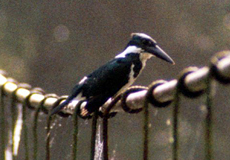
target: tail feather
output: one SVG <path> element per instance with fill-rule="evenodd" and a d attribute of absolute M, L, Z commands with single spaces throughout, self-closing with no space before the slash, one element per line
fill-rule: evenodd
<path fill-rule="evenodd" d="M 71 95 L 73 96 L 70 96 L 62 103 L 58 106 L 53 109 L 50 114 L 51 116 L 57 113 L 58 112 L 71 102 L 75 97 L 76 96 Z"/>
<path fill-rule="evenodd" d="M 53 109 L 50 114 L 51 116 L 58 112 L 71 102 L 76 96 L 77 98 L 77 96 L 81 91 L 83 85 L 79 85 L 75 86 L 73 90 L 71 95 L 62 103 L 58 106 Z"/>

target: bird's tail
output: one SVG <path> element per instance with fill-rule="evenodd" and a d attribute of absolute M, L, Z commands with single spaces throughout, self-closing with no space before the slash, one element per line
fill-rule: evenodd
<path fill-rule="evenodd" d="M 76 97 L 78 97 L 76 96 L 80 93 L 83 86 L 84 85 L 77 85 L 73 88 L 72 93 L 72 94 L 62 103 L 58 106 L 53 109 L 50 114 L 51 116 L 58 112 L 68 104 Z"/>
<path fill-rule="evenodd" d="M 58 106 L 53 109 L 50 114 L 51 116 L 57 113 L 58 112 L 72 101 L 76 96 L 74 95 L 69 96 L 63 103 L 62 103 Z"/>

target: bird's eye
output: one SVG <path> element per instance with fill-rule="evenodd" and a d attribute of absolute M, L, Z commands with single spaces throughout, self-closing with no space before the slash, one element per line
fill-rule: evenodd
<path fill-rule="evenodd" d="M 142 42 L 144 45 L 149 45 L 147 46 L 152 45 L 152 42 L 148 40 L 143 39 Z"/>

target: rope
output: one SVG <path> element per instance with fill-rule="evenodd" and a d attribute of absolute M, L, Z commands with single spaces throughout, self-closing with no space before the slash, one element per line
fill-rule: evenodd
<path fill-rule="evenodd" d="M 149 158 L 148 154 L 149 148 L 148 150 L 149 145 L 148 147 L 149 139 L 149 108 L 148 101 L 149 103 L 147 96 L 148 98 L 150 93 L 151 95 L 151 89 L 150 89 L 147 91 L 146 98 L 144 105 L 144 120 L 143 135 L 143 160 L 148 160 L 148 156 Z"/>
<path fill-rule="evenodd" d="M 91 150 L 90 154 L 91 152 L 90 156 L 90 160 L 94 160 L 95 156 L 95 147 L 96 139 L 97 127 L 98 115 L 98 111 L 97 111 L 93 114 L 92 127 L 91 142 Z"/>
<path fill-rule="evenodd" d="M 47 119 L 47 124 L 46 131 L 47 129 L 46 136 L 47 134 L 46 141 L 46 160 L 50 160 L 50 135 L 51 127 L 51 123 L 53 119 L 53 117 L 49 115 Z"/>
<path fill-rule="evenodd" d="M 38 137 L 37 133 L 38 121 L 40 110 L 42 109 L 45 99 L 45 97 L 38 106 L 35 111 L 34 115 L 33 130 L 32 129 L 33 135 L 33 137 L 34 141 L 33 139 L 34 144 L 33 149 L 33 159 L 36 160 L 38 159 L 38 152 L 37 154 L 38 148 L 38 140 L 37 136 Z M 40 93 L 42 94 L 45 92 L 42 89 L 38 88 L 34 88 L 32 91 L 31 95 L 29 97 L 27 102 L 29 102 L 29 98 L 34 94 Z"/>
<path fill-rule="evenodd" d="M 206 100 L 207 114 L 205 120 L 205 127 L 206 125 L 205 130 L 205 159 L 208 160 L 212 160 L 212 134 L 213 136 L 212 131 L 212 121 L 213 117 L 212 108 L 212 92 L 211 94 L 212 88 L 211 79 L 211 75 L 210 73 L 210 78 L 207 78 L 207 82 L 206 85 L 207 83 L 206 94 Z"/>
<path fill-rule="evenodd" d="M 138 113 L 144 109 L 142 108 L 133 109 L 128 106 L 126 102 L 127 98 L 129 95 L 129 94 L 134 93 L 140 91 L 147 90 L 147 87 L 139 86 L 133 86 L 129 87 L 122 95 L 121 100 L 121 106 L 124 111 L 128 113 Z"/>
<path fill-rule="evenodd" d="M 78 133 L 78 114 L 80 106 L 82 103 L 83 102 L 79 103 L 78 103 L 75 109 L 73 117 L 74 130 L 73 133 L 73 143 L 72 156 L 72 160 L 76 160 L 77 158 L 77 149 Z"/>
<path fill-rule="evenodd" d="M 125 91 L 125 92 L 113 99 L 105 112 L 103 116 L 103 156 L 104 160 L 108 160 L 109 159 L 108 150 L 108 119 L 113 117 L 115 115 L 113 114 L 109 114 L 112 112 L 110 112 L 118 101 L 121 100 L 122 104 L 121 105 L 125 112 L 130 113 L 139 113 L 142 109 L 143 108 L 133 109 L 129 108 L 126 103 L 126 99 L 129 94 L 143 90 L 146 90 L 147 88 L 148 87 L 138 86 L 133 86 L 129 88 Z M 148 99 L 150 98 L 146 98 L 146 101 L 144 105 L 144 117 L 145 115 L 144 122 L 144 151 L 143 156 L 144 154 L 144 160 L 147 160 L 148 158 L 148 123 L 149 125 L 148 118 Z M 148 92 L 147 95 L 151 94 L 152 89 L 151 91 Z M 149 97 L 148 95 L 147 97 Z"/>
<path fill-rule="evenodd" d="M 0 105 L 1 109 L 0 118 L 1 138 L 1 153 L 2 153 L 0 157 L 1 157 L 1 159 L 5 160 L 5 146 L 6 148 L 5 140 L 6 138 L 5 131 L 6 133 L 5 128 L 5 107 L 4 96 L 5 98 L 4 94 L 3 89 L 5 83 L 3 83 L 3 84 L 0 88 Z M 0 74 L 4 74 L 4 75 L 6 74 L 2 73 Z"/>
<path fill-rule="evenodd" d="M 207 87 L 206 90 L 206 100 L 207 114 L 205 120 L 205 154 L 206 152 L 205 157 L 208 160 L 212 160 L 213 158 L 213 129 L 212 131 L 213 125 L 212 121 L 213 119 L 212 104 L 213 102 L 212 83 L 213 85 L 212 80 L 213 78 L 217 80 L 219 82 L 226 85 L 226 84 L 230 84 L 230 78 L 222 75 L 219 71 L 218 73 L 218 61 L 226 59 L 229 55 L 229 53 L 225 51 L 221 52 L 220 52 L 213 57 L 212 56 L 210 70 L 208 78 L 206 80 Z"/>
<path fill-rule="evenodd" d="M 46 160 L 50 160 L 50 137 L 51 131 L 50 133 L 51 129 L 51 125 L 52 121 L 55 117 L 57 115 L 52 116 L 49 114 L 48 113 L 47 119 L 46 134 Z M 52 108 L 51 107 L 50 111 L 54 108 L 58 106 L 61 100 L 57 100 L 54 104 Z M 47 98 L 48 97 L 58 97 L 54 94 L 48 94 L 50 95 L 46 95 L 46 100 Z"/>
<path fill-rule="evenodd" d="M 5 145 L 6 147 L 5 142 L 5 137 L 6 139 L 5 132 L 5 106 L 4 99 L 4 95 L 2 91 L 2 90 L 1 88 L 0 103 L 1 111 L 0 120 L 1 136 L 1 154 L 2 152 L 1 156 L 1 160 L 2 159 L 4 160 L 5 158 L 5 152 L 4 154 L 5 150 Z"/>
<path fill-rule="evenodd" d="M 195 98 L 203 94 L 204 92 L 204 90 L 199 90 L 193 91 L 188 88 L 185 84 L 186 77 L 195 72 L 199 70 L 198 69 L 197 67 L 188 67 L 182 71 L 178 79 L 178 81 L 175 94 L 174 96 L 173 111 L 173 126 L 172 130 L 173 136 L 173 160 L 178 160 L 179 144 L 179 137 L 178 133 L 179 123 L 178 119 L 180 111 L 180 94 L 182 94 L 187 97 L 190 98 Z"/>
<path fill-rule="evenodd" d="M 17 101 L 15 93 L 18 89 L 19 88 L 15 88 L 15 89 L 12 94 L 11 97 L 10 105 L 11 119 L 11 125 L 12 143 L 11 149 L 13 154 L 12 155 L 12 159 L 15 160 L 16 156 L 14 152 L 15 148 L 15 142 L 14 140 L 15 132 L 16 116 L 16 112 L 17 114 L 16 110 L 19 108 L 16 108 L 16 101 Z M 15 80 L 11 79 L 9 79 L 11 80 L 7 79 L 12 82 L 17 83 Z M 5 86 L 7 84 L 6 82 Z"/>
<path fill-rule="evenodd" d="M 22 106 L 22 114 L 23 126 L 24 140 L 25 156 L 25 160 L 29 160 L 29 154 L 28 139 L 28 129 L 26 121 L 26 109 L 28 105 L 27 106 L 28 100 L 30 96 L 28 96 L 24 102 Z M 20 84 L 20 87 L 27 88 L 27 89 L 31 89 L 31 86 L 29 84 L 23 83 L 25 84 Z"/>
<path fill-rule="evenodd" d="M 121 97 L 121 95 L 118 96 L 112 100 L 112 101 L 106 110 L 103 116 L 104 116 L 103 119 L 103 160 L 109 160 L 108 147 L 108 119 L 112 117 L 110 117 L 110 112 L 111 110 Z"/>
<path fill-rule="evenodd" d="M 173 126 L 172 130 L 173 140 L 172 157 L 173 160 L 178 160 L 178 154 L 179 144 L 178 129 L 178 119 L 179 111 L 180 99 L 179 94 L 180 92 L 179 87 L 177 87 L 174 98 L 173 111 L 173 115 L 172 113 L 173 119 Z"/>
<path fill-rule="evenodd" d="M 186 77 L 184 84 L 189 90 L 194 91 L 201 90 L 206 88 L 206 79 L 209 73 L 209 68 L 207 67 L 202 67 L 204 68 L 200 68 L 195 72 Z M 178 81 L 174 79 L 165 83 L 162 85 L 158 86 L 152 95 L 156 100 L 157 101 L 161 103 L 169 101 L 172 101 L 174 97 L 174 93 L 176 89 L 177 83 Z M 223 80 L 219 80 L 224 77 L 228 79 L 230 78 L 228 75 L 229 75 L 230 67 L 230 51 L 224 51 L 228 56 L 222 59 L 219 59 L 217 64 L 216 65 L 215 69 L 216 75 L 215 79 L 224 84 Z M 140 108 L 143 106 L 145 97 L 147 91 L 141 91 L 130 94 L 127 98 L 127 105 L 131 108 Z M 35 95 L 31 96 L 30 101 L 31 106 L 36 108 L 43 99 L 44 99 L 44 95 L 40 94 L 33 94 Z M 60 113 L 63 113 L 72 115 L 77 102 L 72 101 L 74 102 L 67 105 Z M 25 96 L 23 95 L 27 92 L 31 92 L 29 90 L 25 90 L 19 89 L 16 93 L 16 97 L 19 102 L 23 102 L 25 100 Z M 12 92 L 13 88 L 17 87 L 17 84 L 16 84 L 12 82 L 6 85 L 3 89 L 6 95 L 10 95 Z M 44 109 L 49 110 L 53 105 L 56 102 L 57 98 L 51 98 L 46 100 L 44 104 Z M 117 111 L 119 112 L 124 110 L 119 109 L 121 108 L 121 101 L 117 101 L 119 102 L 113 107 Z M 0 74 L 0 84 L 5 83 L 6 79 L 8 80 L 4 75 Z M 101 111 L 104 113 L 109 104 L 108 102 L 106 105 L 102 106 Z"/>

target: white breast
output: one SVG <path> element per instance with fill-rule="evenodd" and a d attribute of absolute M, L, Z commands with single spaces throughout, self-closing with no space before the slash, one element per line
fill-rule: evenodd
<path fill-rule="evenodd" d="M 146 63 L 147 60 L 153 56 L 154 55 L 152 55 L 148 53 L 141 53 L 140 55 L 140 59 L 142 63 L 142 67 L 137 77 L 134 78 L 134 69 L 133 71 L 134 67 L 134 64 L 131 65 L 131 71 L 129 75 L 129 80 L 127 84 L 121 88 L 115 96 L 115 97 L 123 92 L 135 82 L 137 78 L 141 73 L 145 67 Z"/>
<path fill-rule="evenodd" d="M 133 71 L 134 66 L 132 63 L 131 67 L 131 71 L 129 75 L 129 79 L 128 83 L 121 88 L 114 97 L 115 97 L 123 92 L 129 87 L 133 84 L 138 76 L 134 78 L 134 69 Z"/>

